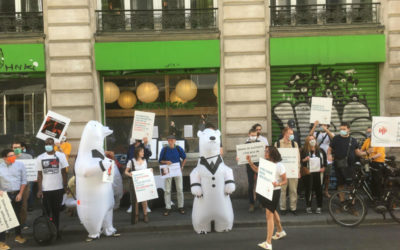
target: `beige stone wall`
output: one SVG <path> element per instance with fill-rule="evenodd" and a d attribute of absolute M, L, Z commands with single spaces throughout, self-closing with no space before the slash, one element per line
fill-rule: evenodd
<path fill-rule="evenodd" d="M 77 153 L 79 141 L 83 128 L 89 120 L 101 120 L 98 76 L 95 69 L 94 62 L 94 47 L 95 19 L 94 15 L 95 5 L 95 0 L 43 0 L 44 26 L 47 70 L 46 72 L 48 109 L 71 118 L 71 122 L 68 132 L 68 137 L 73 147 L 72 155 Z"/>
<path fill-rule="evenodd" d="M 218 5 L 220 15 L 219 19 L 221 34 L 221 68 L 220 72 L 221 92 L 221 111 L 223 139 L 225 151 L 235 151 L 235 145 L 243 143 L 247 135 L 249 128 L 255 123 L 259 123 L 263 125 L 265 132 L 268 128 L 269 108 L 267 82 L 269 78 L 268 53 L 267 47 L 269 22 L 268 1 L 252 0 L 224 0 L 219 2 Z"/>
<path fill-rule="evenodd" d="M 380 98 L 381 116 L 400 116 L 400 0 L 387 0 L 381 2 L 382 7 L 381 12 L 382 21 L 385 26 L 386 44 L 387 49 L 386 52 L 386 61 L 380 68 Z M 390 154 L 396 154 L 398 159 L 400 158 L 400 149 L 396 148 L 390 149 Z"/>

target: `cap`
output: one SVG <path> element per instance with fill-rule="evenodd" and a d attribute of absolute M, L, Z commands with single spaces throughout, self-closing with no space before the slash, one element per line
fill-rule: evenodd
<path fill-rule="evenodd" d="M 295 120 L 293 119 L 289 119 L 287 123 L 290 128 L 295 128 L 296 126 Z"/>
<path fill-rule="evenodd" d="M 167 135 L 167 140 L 172 139 L 176 139 L 175 135 L 169 135 L 168 137 Z"/>

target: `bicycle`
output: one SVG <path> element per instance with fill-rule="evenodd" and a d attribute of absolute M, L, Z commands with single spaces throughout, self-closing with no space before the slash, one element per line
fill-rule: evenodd
<path fill-rule="evenodd" d="M 386 213 L 387 211 L 396 222 L 400 223 L 400 169 L 393 167 L 396 159 L 388 157 L 385 161 L 383 179 L 384 187 L 383 198 L 379 199 L 375 198 L 372 194 L 370 186 L 368 182 L 368 165 L 366 164 L 362 167 L 361 163 L 357 162 L 352 184 L 350 190 L 342 190 L 333 194 L 329 200 L 329 213 L 333 220 L 339 225 L 347 227 L 354 227 L 360 224 L 365 218 L 368 208 L 372 206 L 377 213 L 381 213 L 384 219 L 386 218 Z"/>

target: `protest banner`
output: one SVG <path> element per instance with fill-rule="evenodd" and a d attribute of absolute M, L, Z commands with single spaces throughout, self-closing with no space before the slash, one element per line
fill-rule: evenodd
<path fill-rule="evenodd" d="M 319 121 L 320 124 L 330 124 L 331 120 L 331 116 L 333 99 L 332 98 L 324 97 L 312 97 L 311 105 L 310 122 L 310 123 L 314 123 L 315 121 Z"/>
<path fill-rule="evenodd" d="M 53 138 L 56 142 L 60 142 L 62 137 L 63 137 L 69 125 L 71 120 L 70 119 L 66 117 L 51 111 L 48 111 L 48 112 L 36 136 L 38 138 L 42 140 L 46 140 L 48 138 Z"/>
<path fill-rule="evenodd" d="M 131 139 L 137 139 L 141 140 L 145 137 L 147 137 L 149 141 L 150 140 L 152 139 L 153 130 L 155 117 L 155 113 L 139 111 L 135 111 L 134 118 L 134 122 L 133 122 Z"/>
<path fill-rule="evenodd" d="M 299 150 L 296 148 L 278 148 L 282 158 L 282 164 L 285 166 L 286 170 L 286 174 L 287 178 L 298 178 L 299 174 Z"/>
<path fill-rule="evenodd" d="M 160 174 L 162 178 L 169 178 L 178 176 L 182 176 L 182 173 L 180 163 L 173 163 L 169 165 L 160 165 Z"/>
<path fill-rule="evenodd" d="M 311 173 L 316 172 L 320 172 L 321 168 L 321 161 L 319 157 L 314 157 L 309 159 L 309 169 Z"/>
<path fill-rule="evenodd" d="M 37 166 L 37 161 L 34 159 L 25 159 L 21 160 L 16 160 L 23 163 L 25 167 L 26 171 L 27 181 L 30 182 L 37 181 L 37 173 L 38 175 Z"/>
<path fill-rule="evenodd" d="M 6 192 L 3 192 L 3 194 L 0 198 L 0 232 L 3 232 L 16 227 L 19 226 L 19 223 L 13 208 L 10 200 Z"/>
<path fill-rule="evenodd" d="M 374 116 L 372 120 L 371 135 L 371 147 L 400 147 L 400 117 L 382 117 Z"/>
<path fill-rule="evenodd" d="M 155 181 L 153 173 L 150 169 L 143 169 L 145 170 L 141 170 L 130 172 L 132 173 L 132 177 L 137 200 L 139 202 L 150 200 L 158 198 L 157 190 Z"/>
<path fill-rule="evenodd" d="M 251 143 L 236 145 L 236 150 L 237 156 L 239 159 L 238 164 L 247 164 L 248 162 L 246 158 L 248 154 L 249 155 L 250 155 L 252 162 L 258 162 L 260 158 L 264 158 L 265 152 L 265 144 L 262 142 L 254 142 L 256 143 Z"/>
<path fill-rule="evenodd" d="M 276 171 L 276 164 L 267 160 L 260 158 L 259 161 L 258 175 L 257 179 L 256 192 L 257 193 L 268 199 L 272 201 L 273 195 L 274 187 L 272 183 L 275 181 Z"/>

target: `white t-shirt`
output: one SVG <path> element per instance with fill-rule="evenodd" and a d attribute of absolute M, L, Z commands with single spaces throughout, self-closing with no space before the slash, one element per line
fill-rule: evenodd
<path fill-rule="evenodd" d="M 319 133 L 318 136 L 316 139 L 317 143 L 321 149 L 323 149 L 326 154 L 327 152 L 331 141 L 329 135 L 324 131 Z M 314 137 L 316 137 L 317 136 L 317 132 L 314 132 Z"/>
<path fill-rule="evenodd" d="M 142 170 L 147 169 L 147 164 L 146 160 L 143 160 L 142 164 L 140 164 L 134 159 L 131 160 L 134 162 L 135 167 L 135 171 L 138 170 Z M 130 159 L 127 164 L 127 168 L 132 169 L 132 163 Z"/>
<path fill-rule="evenodd" d="M 276 172 L 275 181 L 278 185 L 278 183 L 282 182 L 282 178 L 281 176 L 286 173 L 284 165 L 280 162 L 276 163 Z M 282 189 L 281 188 L 281 186 L 277 186 L 273 189 L 276 190 Z"/>
<path fill-rule="evenodd" d="M 267 138 L 261 135 L 259 136 L 258 136 L 257 140 L 264 143 L 266 146 L 269 146 L 269 143 Z"/>
<path fill-rule="evenodd" d="M 69 165 L 64 153 L 59 152 L 55 152 L 55 155 L 50 155 L 46 152 L 37 157 L 37 170 L 42 172 L 43 177 L 42 184 L 42 191 L 51 191 L 56 190 L 63 189 L 63 181 L 61 171 L 61 169 L 68 167 Z"/>

